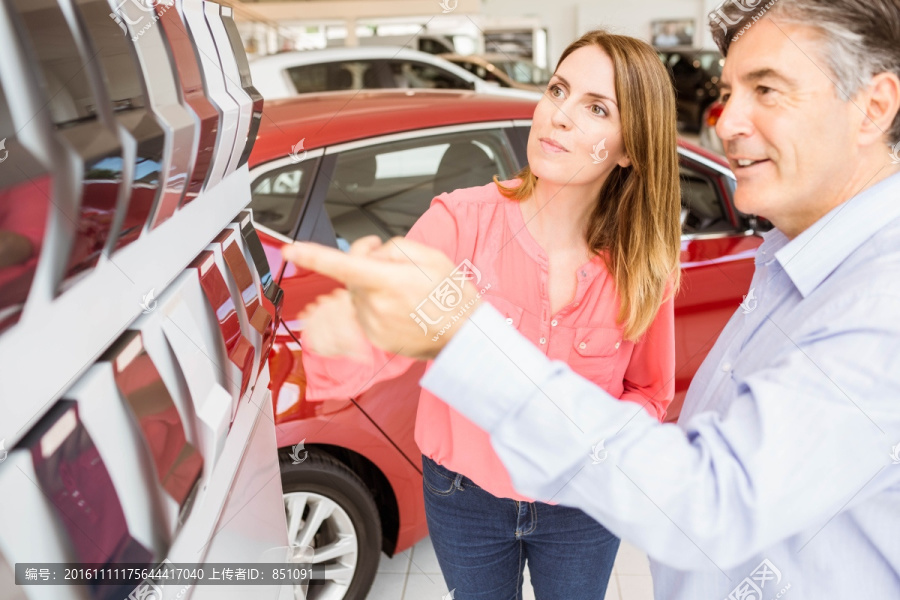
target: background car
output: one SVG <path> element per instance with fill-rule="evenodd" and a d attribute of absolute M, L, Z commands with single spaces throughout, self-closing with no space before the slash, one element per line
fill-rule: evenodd
<path fill-rule="evenodd" d="M 716 125 L 725 107 L 718 99 L 704 111 L 699 137 L 699 142 L 701 146 L 719 154 L 724 156 L 724 148 L 721 140 L 716 132 Z"/>
<path fill-rule="evenodd" d="M 314 92 L 386 88 L 471 90 L 526 98 L 537 97 L 538 93 L 509 89 L 502 90 L 465 70 L 432 54 L 402 47 L 370 46 L 289 52 L 258 58 L 250 63 L 253 82 L 266 100 L 282 98 Z"/>
<path fill-rule="evenodd" d="M 721 75 L 724 60 L 718 51 L 675 47 L 673 48 L 657 48 L 657 53 L 669 72 L 672 78 L 676 93 L 679 127 L 686 131 L 699 133 L 704 110 L 719 97 L 718 85 Z"/>
<path fill-rule="evenodd" d="M 474 55 L 463 55 L 451 53 L 438 55 L 442 58 L 466 70 L 489 83 L 495 83 L 500 86 L 542 92 L 549 81 L 551 74 L 545 69 L 526 59 L 500 54 Z"/>
<path fill-rule="evenodd" d="M 412 436 L 423 365 L 352 397 L 307 402 L 299 336 L 302 325 L 295 316 L 311 299 L 336 287 L 337 282 L 282 262 L 279 247 L 294 240 L 310 240 L 340 248 L 364 235 L 375 234 L 384 239 L 406 233 L 439 193 L 489 182 L 494 174 L 508 180 L 526 163 L 526 145 L 535 102 L 466 92 L 437 91 L 379 91 L 317 95 L 265 103 L 263 124 L 250 159 L 253 216 L 272 269 L 285 293 L 283 316 L 270 361 L 273 401 L 291 543 L 314 541 L 317 557 L 328 556 L 325 585 L 310 587 L 310 597 L 364 598 L 378 564 L 380 550 L 389 556 L 406 549 L 426 535 L 421 480 L 421 456 Z M 751 279 L 754 252 L 761 240 L 732 205 L 734 178 L 723 160 L 693 145 L 679 146 L 684 232 L 682 243 L 683 287 L 676 301 L 677 393 L 667 418 L 675 420 L 691 378 L 728 319 L 741 302 Z"/>

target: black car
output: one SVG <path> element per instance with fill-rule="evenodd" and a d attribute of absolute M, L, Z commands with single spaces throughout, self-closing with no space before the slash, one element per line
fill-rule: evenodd
<path fill-rule="evenodd" d="M 699 132 L 705 109 L 719 97 L 718 86 L 721 76 L 724 59 L 718 51 L 676 47 L 674 48 L 657 48 L 657 53 L 669 72 L 676 91 L 678 119 L 679 128 L 684 131 Z"/>

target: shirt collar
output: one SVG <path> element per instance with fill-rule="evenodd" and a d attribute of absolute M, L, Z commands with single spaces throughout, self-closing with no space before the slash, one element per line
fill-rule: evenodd
<path fill-rule="evenodd" d="M 900 174 L 895 174 L 860 193 L 836 207 L 799 235 L 786 243 L 779 243 L 773 254 L 801 294 L 806 297 L 822 283 L 841 263 L 885 225 L 900 217 Z M 788 239 L 782 232 L 778 231 L 771 238 L 773 245 L 778 241 Z"/>

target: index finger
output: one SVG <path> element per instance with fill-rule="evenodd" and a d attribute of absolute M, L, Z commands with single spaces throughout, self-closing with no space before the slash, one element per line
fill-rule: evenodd
<path fill-rule="evenodd" d="M 282 247 L 282 254 L 284 258 L 299 267 L 315 271 L 339 281 L 350 287 L 361 288 L 374 288 L 383 286 L 385 281 L 391 280 L 391 269 L 397 267 L 382 260 L 359 255 L 350 255 L 339 250 L 318 244 L 307 242 L 297 242 Z"/>

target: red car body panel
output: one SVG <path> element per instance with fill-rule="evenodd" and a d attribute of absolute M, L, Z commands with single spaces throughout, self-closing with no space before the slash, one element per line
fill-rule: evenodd
<path fill-rule="evenodd" d="M 334 280 L 284 264 L 279 251 L 284 242 L 262 230 L 258 232 L 274 275 L 281 273 L 279 282 L 284 291 L 284 311 L 270 362 L 271 384 L 275 406 L 278 446 L 284 448 L 305 440 L 306 446 L 339 446 L 365 457 L 385 475 L 395 494 L 401 519 L 395 552 L 408 548 L 427 533 L 421 487 L 421 458 L 413 434 L 422 365 L 417 366 L 399 378 L 376 385 L 353 399 L 345 398 L 323 401 L 307 401 L 304 396 L 305 382 L 298 339 L 301 325 L 296 316 L 312 299 L 339 286 Z M 249 161 L 251 168 L 287 156 L 300 139 L 308 150 L 405 131 L 476 122 L 531 120 L 535 102 L 495 97 L 468 92 L 428 92 L 382 91 L 357 93 L 329 93 L 266 103 L 259 135 Z M 740 303 L 752 277 L 754 253 L 762 238 L 744 232 L 720 235 L 688 237 L 682 240 L 681 256 L 683 272 L 682 287 L 676 299 L 676 396 L 668 411 L 667 420 L 677 420 L 690 381 L 726 323 Z M 728 169 L 728 165 L 721 157 L 681 140 L 678 145 L 704 160 Z M 737 228 L 739 220 L 731 204 L 726 215 Z M 719 189 L 727 198 L 731 194 L 720 181 Z"/>
<path fill-rule="evenodd" d="M 262 121 L 249 163 L 251 167 L 288 155 L 292 146 L 303 140 L 306 150 L 398 132 L 466 123 L 532 118 L 535 104 L 532 100 L 498 97 L 463 91 L 431 91 L 427 93 L 397 90 L 380 92 L 343 92 L 312 94 L 297 98 L 266 101 Z"/>
<path fill-rule="evenodd" d="M 418 382 L 424 366 L 415 367 L 397 379 L 377 385 L 355 399 L 356 405 L 348 398 L 311 402 L 304 400 L 305 380 L 299 347 L 281 328 L 270 356 L 270 369 L 278 447 L 286 447 L 305 439 L 308 448 L 315 445 L 340 447 L 359 454 L 374 464 L 388 480 L 397 501 L 399 524 L 394 552 L 406 550 L 427 535 L 422 489 L 421 456 L 413 439 L 414 418 L 419 396 Z"/>

